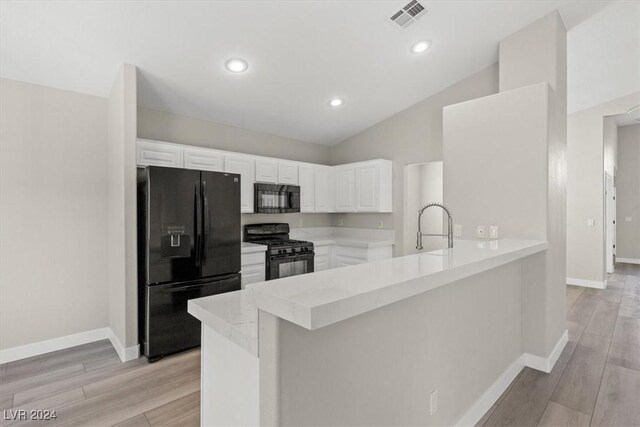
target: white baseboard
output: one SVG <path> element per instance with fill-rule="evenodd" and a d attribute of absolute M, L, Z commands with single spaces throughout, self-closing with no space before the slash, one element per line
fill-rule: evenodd
<path fill-rule="evenodd" d="M 110 328 L 106 327 L 83 332 L 33 343 L 6 349 L 0 351 L 0 363 L 6 363 L 39 355 L 72 347 L 102 340 L 109 339 L 122 362 L 137 359 L 139 356 L 139 345 L 127 348 L 122 345 Z"/>
<path fill-rule="evenodd" d="M 594 288 L 599 289 L 605 289 L 606 285 L 605 281 L 597 281 L 582 279 L 572 278 L 566 277 L 566 283 L 570 285 L 574 285 L 578 286 Z"/>
<path fill-rule="evenodd" d="M 549 373 L 553 368 L 568 341 L 568 330 L 565 330 L 549 356 L 546 358 L 524 353 L 503 372 L 500 376 L 482 395 L 460 420 L 455 425 L 461 427 L 474 426 L 481 420 L 484 415 L 504 392 L 519 373 L 525 366 Z"/>
<path fill-rule="evenodd" d="M 624 258 L 616 257 L 616 263 L 625 263 L 636 264 L 640 264 L 640 259 L 636 258 Z"/>
<path fill-rule="evenodd" d="M 523 357 L 521 356 L 510 366 L 502 374 L 482 395 L 464 416 L 460 419 L 456 425 L 461 427 L 466 426 L 472 426 L 476 425 L 484 415 L 498 399 L 525 366 L 523 362 Z"/>
<path fill-rule="evenodd" d="M 565 330 L 556 344 L 550 355 L 547 358 L 527 353 L 522 355 L 524 365 L 529 367 L 546 373 L 550 373 L 561 354 L 565 346 L 568 342 L 568 330 Z"/>
<path fill-rule="evenodd" d="M 139 349 L 139 344 L 131 347 L 125 347 L 120 341 L 111 329 L 109 327 L 109 333 L 108 338 L 111 342 L 119 357 L 122 362 L 125 362 L 139 358 L 140 354 Z"/>
<path fill-rule="evenodd" d="M 65 336 L 42 341 L 6 349 L 0 351 L 0 363 L 5 363 L 63 349 L 109 338 L 110 328 L 101 328 Z"/>

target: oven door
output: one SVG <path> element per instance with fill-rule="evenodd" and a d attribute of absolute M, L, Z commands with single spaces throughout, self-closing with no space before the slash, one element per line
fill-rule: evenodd
<path fill-rule="evenodd" d="M 266 280 L 271 280 L 303 274 L 314 272 L 314 252 L 309 253 L 290 255 L 279 257 L 273 257 L 269 259 L 269 265 L 266 273 L 267 275 Z"/>
<path fill-rule="evenodd" d="M 254 183 L 254 211 L 257 213 L 291 213 L 300 212 L 300 186 L 294 186 Z"/>

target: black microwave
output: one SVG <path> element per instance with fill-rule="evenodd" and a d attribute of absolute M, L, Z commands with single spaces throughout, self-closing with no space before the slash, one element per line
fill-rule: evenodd
<path fill-rule="evenodd" d="M 296 185 L 282 185 L 274 184 L 254 183 L 254 209 L 255 213 L 296 213 L 300 212 L 300 187 Z"/>

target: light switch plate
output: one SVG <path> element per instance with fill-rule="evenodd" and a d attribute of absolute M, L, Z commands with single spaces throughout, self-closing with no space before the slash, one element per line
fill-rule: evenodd
<path fill-rule="evenodd" d="M 298 226 L 301 227 L 303 226 L 303 219 L 301 218 L 299 218 L 298 222 Z"/>
<path fill-rule="evenodd" d="M 382 220 L 381 220 L 379 221 L 378 222 L 378 228 L 383 228 L 384 226 L 384 224 Z"/>
<path fill-rule="evenodd" d="M 341 217 L 338 221 L 338 225 L 341 226 L 343 226 L 343 220 Z"/>
<path fill-rule="evenodd" d="M 461 237 L 462 235 L 462 225 L 458 224 L 455 224 L 454 227 L 453 231 L 454 237 Z"/>
<path fill-rule="evenodd" d="M 489 231 L 489 235 L 490 239 L 498 239 L 499 234 L 498 231 L 498 226 L 490 226 Z"/>
<path fill-rule="evenodd" d="M 485 237 L 485 226 L 479 225 L 481 226 L 477 226 L 477 228 L 476 237 L 479 239 L 484 239 Z"/>
<path fill-rule="evenodd" d="M 632 217 L 628 216 L 624 218 L 625 222 L 632 222 Z"/>
<path fill-rule="evenodd" d="M 587 221 L 587 226 L 590 227 L 595 227 L 595 219 L 589 218 Z"/>

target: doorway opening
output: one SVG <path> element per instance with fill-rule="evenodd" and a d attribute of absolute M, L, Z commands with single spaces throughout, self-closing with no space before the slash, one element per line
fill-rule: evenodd
<path fill-rule="evenodd" d="M 403 253 L 406 255 L 419 252 L 416 248 L 416 240 L 418 225 L 418 210 L 428 203 L 443 203 L 443 161 L 433 161 L 405 165 L 404 182 L 404 204 Z M 439 209 L 426 210 L 422 218 L 422 228 L 424 232 L 439 234 L 443 233 L 443 212 Z M 433 250 L 445 248 L 447 244 L 446 238 L 436 237 L 424 237 L 423 242 L 423 252 Z"/>

